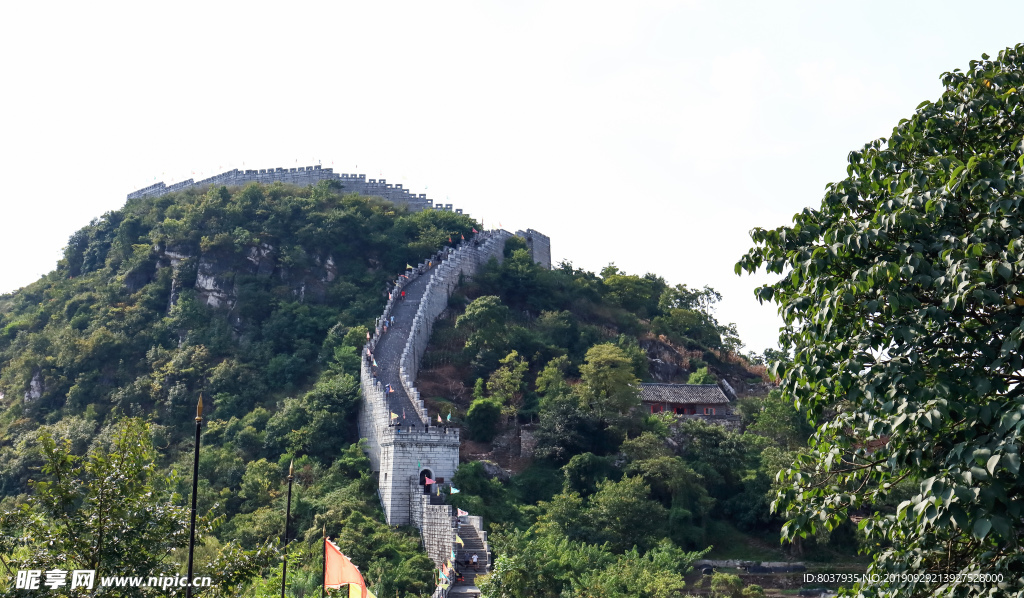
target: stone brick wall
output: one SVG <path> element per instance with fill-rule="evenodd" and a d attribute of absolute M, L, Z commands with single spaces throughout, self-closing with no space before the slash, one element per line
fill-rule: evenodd
<path fill-rule="evenodd" d="M 127 199 L 158 196 L 193 187 L 201 188 L 213 185 L 238 186 L 253 182 L 268 183 L 280 182 L 302 186 L 312 185 L 322 180 L 337 181 L 344 192 L 372 196 L 378 196 L 398 204 L 408 206 L 411 211 L 418 211 L 434 209 L 462 213 L 461 209 L 453 209 L 451 204 L 436 204 L 424 194 L 412 194 L 401 185 L 388 184 L 385 179 L 366 179 L 366 175 L 334 173 L 332 168 L 326 168 L 316 165 L 307 167 L 248 170 L 235 169 L 198 181 L 190 179 L 170 185 L 160 182 L 128 194 Z"/>
<path fill-rule="evenodd" d="M 533 229 L 527 229 L 526 231 L 518 230 L 515 235 L 526 239 L 527 247 L 531 253 L 535 262 L 547 269 L 551 269 L 550 244 L 550 238 L 543 234 Z"/>
<path fill-rule="evenodd" d="M 472 276 L 482 264 L 486 264 L 492 256 L 500 261 L 503 257 L 504 241 L 512 235 L 506 231 L 498 230 L 482 234 L 472 241 L 464 244 L 431 272 L 431 276 L 425 293 L 413 322 L 409 340 L 401 360 L 401 382 L 408 395 L 416 403 L 422 404 L 422 400 L 414 384 L 418 371 L 419 364 L 430 338 L 434 321 L 447 307 L 450 296 L 458 285 L 462 276 Z M 427 420 L 427 415 L 422 413 L 423 420 Z"/>
<path fill-rule="evenodd" d="M 426 260 L 407 274 L 408 278 L 399 278 L 361 358 L 361 385 L 363 396 L 358 420 L 360 436 L 367 439 L 367 450 L 373 469 L 379 473 L 379 493 L 389 524 L 425 524 L 415 502 L 420 471 L 429 470 L 433 478 L 451 479 L 458 465 L 460 430 L 427 426 L 429 419 L 421 397 L 414 384 L 420 360 L 431 335 L 433 322 L 447 306 L 449 298 L 463 276 L 471 276 L 492 257 L 502 259 L 505 240 L 512 234 L 501 230 L 486 232 L 452 250 L 445 250 L 442 261 L 437 254 L 430 261 L 436 264 L 430 269 Z M 402 289 L 425 275 L 430 277 L 410 328 L 400 365 L 400 382 L 410 399 L 424 428 L 402 429 L 391 427 L 384 386 L 373 378 L 368 351 L 372 353 L 382 335 L 382 323 L 391 315 Z"/>

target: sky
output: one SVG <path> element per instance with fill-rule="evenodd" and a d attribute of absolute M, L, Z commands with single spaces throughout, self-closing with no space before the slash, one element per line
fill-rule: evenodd
<path fill-rule="evenodd" d="M 492 227 L 535 229 L 551 237 L 552 259 L 595 271 L 612 262 L 630 274 L 656 273 L 672 284 L 711 285 L 724 296 L 715 317 L 735 324 L 749 351 L 775 347 L 781 322 L 773 305 L 758 305 L 752 290 L 771 278 L 734 275 L 734 264 L 751 246 L 750 229 L 786 225 L 797 211 L 820 204 L 825 184 L 844 178 L 847 153 L 887 134 L 921 102 L 941 95 L 940 75 L 1023 40 L 1024 2 L 944 2 L 547 2 L 469 2 L 336 2 L 15 3 L 5 7 L 0 26 L 0 177 L 0 293 L 12 292 L 53 270 L 70 235 L 104 213 L 124 206 L 126 193 L 154 183 L 203 178 L 228 169 L 320 165 L 394 183 L 458 207 Z"/>

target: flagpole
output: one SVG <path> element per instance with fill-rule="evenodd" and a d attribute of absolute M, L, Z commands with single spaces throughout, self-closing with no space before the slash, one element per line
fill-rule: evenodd
<path fill-rule="evenodd" d="M 293 469 L 294 459 L 292 459 L 289 468 L 287 501 L 285 526 L 284 535 L 284 554 L 282 575 L 281 598 L 285 598 L 285 593 L 287 574 L 288 538 L 288 531 L 290 516 L 290 507 L 292 491 L 293 475 Z"/>
<path fill-rule="evenodd" d="M 203 404 L 201 393 L 198 403 L 195 421 L 196 425 L 195 432 L 195 442 L 192 484 L 192 493 L 190 523 L 190 532 L 187 571 L 188 584 L 186 587 L 186 598 L 192 598 L 193 563 L 195 539 L 195 532 L 197 509 L 197 489 L 202 420 Z"/>
<path fill-rule="evenodd" d="M 323 530 L 323 549 L 322 553 L 323 559 L 323 582 L 321 585 L 321 598 L 324 598 L 325 594 L 326 578 L 326 544 L 327 540 L 326 535 L 326 525 L 324 525 Z"/>

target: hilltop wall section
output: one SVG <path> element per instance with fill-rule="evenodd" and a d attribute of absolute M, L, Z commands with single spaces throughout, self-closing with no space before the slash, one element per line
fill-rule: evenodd
<path fill-rule="evenodd" d="M 239 170 L 235 169 L 198 181 L 190 179 L 170 185 L 160 182 L 128 194 L 128 200 L 144 197 L 154 197 L 194 187 L 200 188 L 214 185 L 239 186 L 255 182 L 267 184 L 279 182 L 301 186 L 315 185 L 322 180 L 336 181 L 344 192 L 384 198 L 394 203 L 407 206 L 411 211 L 436 210 L 452 211 L 462 213 L 461 209 L 453 209 L 452 204 L 436 204 L 424 194 L 412 194 L 400 184 L 394 185 L 386 183 L 386 179 L 366 179 L 366 175 L 334 173 L 332 168 L 326 168 L 316 165 L 306 167 Z"/>
<path fill-rule="evenodd" d="M 523 238 L 526 242 L 528 249 L 532 255 L 536 263 L 550 270 L 551 266 L 550 239 L 549 237 L 533 229 L 528 229 L 525 231 L 520 230 L 516 232 L 516 236 Z"/>

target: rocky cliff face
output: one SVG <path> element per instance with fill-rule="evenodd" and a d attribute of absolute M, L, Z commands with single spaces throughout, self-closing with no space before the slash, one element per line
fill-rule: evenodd
<path fill-rule="evenodd" d="M 214 308 L 221 308 L 234 312 L 238 303 L 237 277 L 244 275 L 272 279 L 287 287 L 298 300 L 319 303 L 326 299 L 327 285 L 337 277 L 338 270 L 333 256 L 302 251 L 297 260 L 294 251 L 291 256 L 293 264 L 287 266 L 274 245 L 263 243 L 240 253 L 219 250 L 193 252 L 186 248 L 157 248 L 157 268 L 172 268 L 173 274 L 168 311 L 176 304 L 183 289 L 194 288 L 201 303 Z M 302 265 L 293 265 L 296 261 L 306 262 Z"/>

